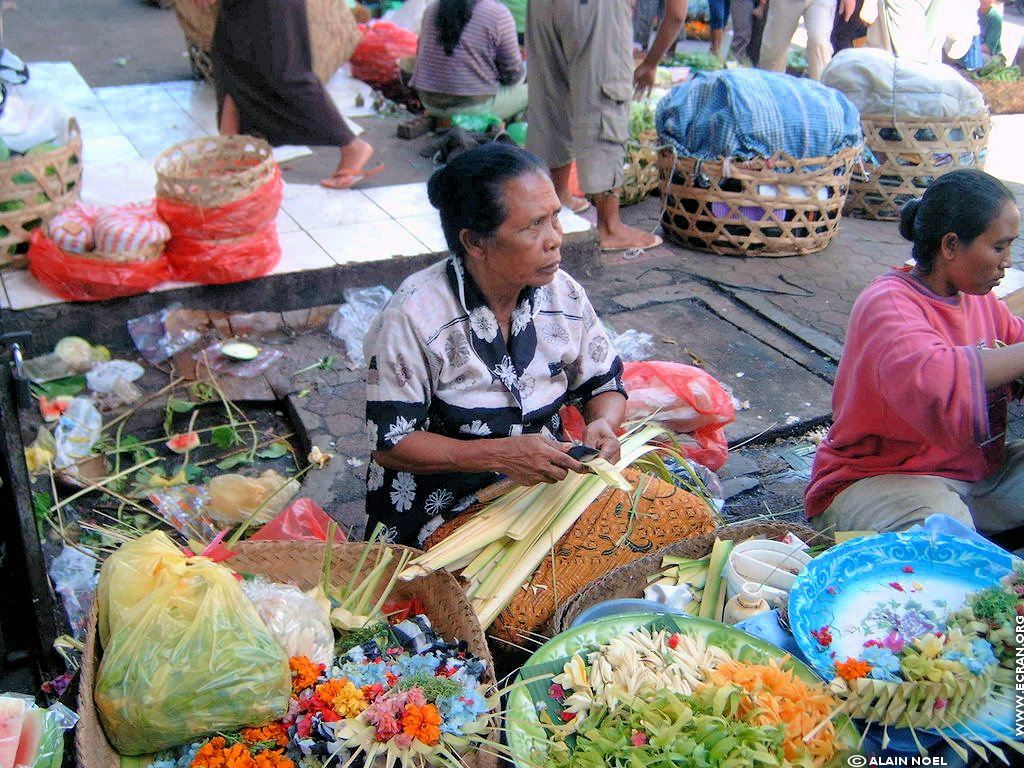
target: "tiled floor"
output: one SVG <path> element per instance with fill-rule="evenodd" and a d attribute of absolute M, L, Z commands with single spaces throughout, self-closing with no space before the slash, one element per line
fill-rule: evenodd
<path fill-rule="evenodd" d="M 188 81 L 91 89 L 70 62 L 33 62 L 26 97 L 62 105 L 76 119 L 83 135 L 83 168 L 82 201 L 100 206 L 152 199 L 156 182 L 153 160 L 161 151 L 178 142 L 216 134 L 214 91 L 205 83 Z M 446 247 L 436 212 L 427 199 L 425 182 L 358 190 L 335 191 L 308 184 L 287 184 L 277 223 L 283 257 L 274 274 L 278 274 L 443 251 Z M 62 302 L 23 270 L 0 271 L 0 306 L 16 310 Z M 371 114 L 370 107 L 356 107 L 358 93 L 365 104 L 371 103 L 369 86 L 351 77 L 344 67 L 326 85 L 340 110 L 348 118 Z M 564 211 L 562 224 L 566 232 L 584 231 L 591 226 L 585 219 Z M 280 161 L 310 151 L 302 147 L 278 147 L 274 154 Z M 153 290 L 157 292 L 182 285 L 166 283 Z"/>

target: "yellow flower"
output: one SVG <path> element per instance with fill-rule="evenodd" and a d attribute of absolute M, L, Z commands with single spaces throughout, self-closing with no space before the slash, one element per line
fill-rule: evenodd
<path fill-rule="evenodd" d="M 25 460 L 27 468 L 30 474 L 34 474 L 43 470 L 52 464 L 54 457 L 54 452 L 37 445 L 30 445 L 25 451 Z"/>
<path fill-rule="evenodd" d="M 307 460 L 310 465 L 315 464 L 319 469 L 323 469 L 329 461 L 333 458 L 333 454 L 321 451 L 318 447 L 314 446 L 307 456 Z"/>
<path fill-rule="evenodd" d="M 944 638 L 942 635 L 928 634 L 915 638 L 914 644 L 925 658 L 935 659 L 943 649 L 944 645 Z"/>

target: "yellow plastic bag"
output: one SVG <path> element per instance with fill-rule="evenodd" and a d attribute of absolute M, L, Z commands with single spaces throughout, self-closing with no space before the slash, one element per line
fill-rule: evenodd
<path fill-rule="evenodd" d="M 244 725 L 261 725 L 284 716 L 289 701 L 290 675 L 287 659 L 256 613 L 229 569 L 204 557 L 185 557 L 163 533 L 151 533 L 121 547 L 101 568 L 97 595 L 100 626 L 109 628 L 94 690 L 95 705 L 108 738 L 120 753 L 129 755 L 153 752 L 216 732 L 236 729 Z"/>

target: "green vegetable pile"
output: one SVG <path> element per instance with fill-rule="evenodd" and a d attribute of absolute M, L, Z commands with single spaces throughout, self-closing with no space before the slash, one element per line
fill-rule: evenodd
<path fill-rule="evenodd" d="M 685 765 L 694 768 L 747 768 L 751 766 L 770 768 L 793 765 L 783 757 L 784 724 L 753 725 L 740 720 L 738 714 L 742 691 L 738 686 L 724 686 L 716 690 L 708 689 L 688 696 L 661 689 L 649 702 L 638 702 L 631 707 L 622 706 L 613 712 L 603 708 L 589 715 L 577 734 L 574 750 L 565 742 L 554 741 L 542 760 L 555 768 L 669 768 Z"/>
<path fill-rule="evenodd" d="M 632 139 L 638 140 L 645 134 L 655 132 L 655 110 L 656 102 L 649 99 L 639 101 L 631 101 L 630 126 L 630 135 Z"/>
<path fill-rule="evenodd" d="M 693 52 L 691 53 L 681 52 L 675 54 L 669 62 L 669 66 L 686 66 L 695 71 L 710 71 L 725 69 L 725 61 L 717 56 L 704 52 Z"/>
<path fill-rule="evenodd" d="M 1014 82 L 1021 80 L 1021 70 L 1019 66 L 1007 66 L 1007 62 L 1005 58 L 1002 54 L 998 54 L 991 59 L 988 63 L 970 73 L 972 79 L 980 81 L 1009 81 Z"/>

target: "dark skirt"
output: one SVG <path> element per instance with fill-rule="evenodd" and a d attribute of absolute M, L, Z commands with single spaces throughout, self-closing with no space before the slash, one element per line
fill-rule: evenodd
<path fill-rule="evenodd" d="M 219 113 L 226 95 L 231 97 L 239 111 L 241 133 L 265 138 L 270 144 L 305 144 L 319 146 L 344 146 L 353 140 L 354 136 L 312 68 L 312 57 L 305 0 L 222 0 L 215 30 L 212 53 Z"/>

